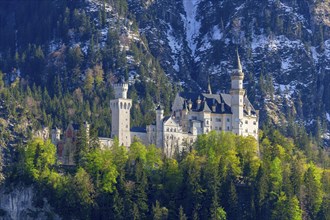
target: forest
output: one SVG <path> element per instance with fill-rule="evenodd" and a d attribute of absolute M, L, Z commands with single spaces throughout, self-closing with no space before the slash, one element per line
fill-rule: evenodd
<path fill-rule="evenodd" d="M 218 133 L 214 131 L 199 137 L 192 148 L 176 154 L 174 158 L 165 158 L 160 149 L 152 145 L 146 147 L 136 139 L 128 149 L 116 141 L 110 149 L 102 150 L 97 146 L 97 142 L 87 141 L 86 136 L 81 135 L 76 160 L 77 166 L 64 167 L 56 162 L 56 147 L 49 141 L 44 141 L 37 138 L 20 147 L 17 164 L 8 178 L 12 183 L 19 180 L 26 184 L 32 184 L 39 189 L 34 202 L 42 207 L 45 198 L 63 219 L 215 219 L 219 220 L 232 219 L 328 219 L 330 215 L 329 210 L 330 181 L 329 158 L 321 151 L 315 150 L 315 145 L 304 136 L 305 146 L 297 145 L 294 139 L 284 137 L 278 130 L 270 129 L 261 133 L 259 143 L 252 137 L 243 137 L 228 133 Z M 313 154 L 307 156 L 308 152 Z"/>

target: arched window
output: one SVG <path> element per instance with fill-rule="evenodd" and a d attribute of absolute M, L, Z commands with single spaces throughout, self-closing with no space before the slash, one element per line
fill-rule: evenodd
<path fill-rule="evenodd" d="M 120 109 L 124 108 L 123 107 L 123 105 L 121 101 L 120 103 Z"/>
<path fill-rule="evenodd" d="M 127 107 L 127 104 L 125 102 L 124 104 L 124 109 L 128 108 Z"/>

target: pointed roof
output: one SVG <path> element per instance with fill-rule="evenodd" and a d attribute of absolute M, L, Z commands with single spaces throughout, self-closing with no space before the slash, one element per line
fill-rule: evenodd
<path fill-rule="evenodd" d="M 236 49 L 237 57 L 237 69 L 242 72 L 242 68 L 240 58 L 238 51 L 238 49 Z"/>
<path fill-rule="evenodd" d="M 156 111 L 161 110 L 163 110 L 163 106 L 162 108 L 161 104 L 158 104 L 157 109 L 156 107 Z"/>
<path fill-rule="evenodd" d="M 232 75 L 235 76 L 244 76 L 244 75 L 240 59 L 239 52 L 238 54 L 238 49 L 236 49 L 237 63 L 236 62 L 237 68 L 237 69 L 233 71 Z"/>
<path fill-rule="evenodd" d="M 212 112 L 209 107 L 206 101 L 206 99 L 203 103 L 202 111 L 205 112 Z"/>

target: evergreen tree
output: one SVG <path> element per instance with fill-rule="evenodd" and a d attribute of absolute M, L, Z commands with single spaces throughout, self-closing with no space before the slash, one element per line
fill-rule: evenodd
<path fill-rule="evenodd" d="M 305 192 L 305 196 L 304 201 L 306 206 L 307 212 L 307 213 L 311 219 L 317 219 L 318 212 L 320 211 L 321 206 L 323 198 L 322 186 L 321 179 L 321 174 L 318 168 L 312 163 L 310 163 L 304 177 Z"/>
<path fill-rule="evenodd" d="M 185 214 L 182 206 L 180 206 L 179 211 L 179 220 L 187 220 L 187 218 Z"/>

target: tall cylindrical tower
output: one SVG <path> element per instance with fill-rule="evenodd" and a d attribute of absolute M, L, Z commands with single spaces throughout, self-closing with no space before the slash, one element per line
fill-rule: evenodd
<path fill-rule="evenodd" d="M 127 99 L 128 85 L 129 84 L 123 83 L 119 83 L 113 85 L 115 93 L 115 99 L 110 101 L 110 106 L 112 113 L 112 117 L 111 136 L 112 138 L 117 137 L 119 141 L 119 144 L 129 147 L 131 143 L 130 126 L 130 110 L 132 105 L 132 101 L 131 99 Z"/>

